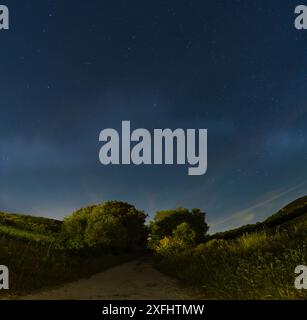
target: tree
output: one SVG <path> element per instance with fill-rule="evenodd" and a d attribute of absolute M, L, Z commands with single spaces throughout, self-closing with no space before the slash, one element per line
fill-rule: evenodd
<path fill-rule="evenodd" d="M 84 235 L 84 240 L 87 246 L 91 248 L 98 248 L 108 250 L 120 250 L 128 247 L 129 245 L 128 233 L 126 228 L 123 225 L 118 217 L 114 217 L 112 214 L 106 213 L 89 219 Z"/>
<path fill-rule="evenodd" d="M 165 210 L 157 212 L 154 219 L 150 224 L 150 230 L 149 245 L 152 249 L 157 245 L 162 238 L 172 236 L 176 228 L 183 223 L 187 223 L 191 229 L 195 232 L 195 242 L 198 243 L 204 241 L 207 232 L 209 228 L 207 223 L 205 221 L 206 214 L 199 209 L 194 209 L 190 211 L 185 208 L 179 208 L 177 209 L 169 210 Z"/>
<path fill-rule="evenodd" d="M 75 212 L 71 215 L 64 219 L 63 228 L 64 240 L 68 248 L 75 250 L 80 250 L 88 248 L 99 249 L 114 249 L 118 250 L 133 249 L 137 247 L 144 246 L 146 239 L 146 229 L 145 224 L 146 214 L 142 211 L 137 210 L 135 207 L 127 203 L 114 201 L 109 201 L 104 203 L 83 208 Z"/>
<path fill-rule="evenodd" d="M 191 227 L 189 223 L 185 222 L 177 226 L 176 228 L 173 232 L 173 237 L 182 240 L 186 245 L 190 246 L 194 245 L 196 241 L 196 234 L 195 230 Z"/>

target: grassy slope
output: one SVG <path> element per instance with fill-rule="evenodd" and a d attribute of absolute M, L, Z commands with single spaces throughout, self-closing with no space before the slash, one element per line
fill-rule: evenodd
<path fill-rule="evenodd" d="M 204 297 L 211 299 L 307 299 L 307 290 L 295 290 L 294 285 L 295 274 L 294 270 L 297 265 L 307 265 L 307 196 L 293 202 L 260 224 L 253 225 L 249 228 L 245 227 L 212 236 L 211 240 L 194 248 L 190 248 L 183 251 L 166 248 L 157 254 L 157 264 L 161 270 L 182 280 L 186 283 L 202 287 L 204 291 Z"/>
<path fill-rule="evenodd" d="M 11 227 L 16 227 L 14 228 L 30 231 L 37 233 L 41 233 L 48 234 L 59 232 L 61 230 L 62 222 L 58 220 L 46 218 L 27 215 L 17 214 L 12 214 L 0 212 L 0 225 Z"/>
<path fill-rule="evenodd" d="M 307 213 L 307 195 L 294 201 L 289 204 L 280 210 L 276 213 L 272 215 L 262 222 L 247 225 L 231 230 L 214 234 L 208 237 L 208 240 L 217 239 L 223 239 L 225 240 L 234 239 L 248 233 L 258 232 L 259 231 L 271 229 L 275 229 L 297 218 L 302 217 Z"/>

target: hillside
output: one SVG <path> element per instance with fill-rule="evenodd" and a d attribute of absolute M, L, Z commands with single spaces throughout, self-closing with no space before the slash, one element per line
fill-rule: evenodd
<path fill-rule="evenodd" d="M 51 233 L 60 231 L 62 223 L 63 222 L 58 220 L 47 218 L 39 217 L 28 215 L 16 214 L 6 213 L 0 212 L 0 225 L 10 226 L 30 231 L 46 233 Z"/>
<path fill-rule="evenodd" d="M 307 219 L 307 196 L 304 196 L 290 203 L 280 210 L 272 215 L 262 222 L 259 222 L 255 224 L 250 224 L 242 226 L 238 228 L 227 231 L 214 234 L 208 237 L 207 240 L 218 239 L 223 239 L 227 240 L 234 239 L 243 235 L 264 230 L 270 230 L 274 231 L 275 228 L 279 228 L 286 227 L 293 220 L 297 221 L 297 219 Z"/>
<path fill-rule="evenodd" d="M 3 235 L 7 237 L 22 240 L 26 240 L 38 242 L 50 243 L 55 242 L 55 239 L 61 230 L 62 222 L 58 220 L 46 218 L 27 215 L 17 214 L 12 214 L 0 212 L 0 235 Z"/>
<path fill-rule="evenodd" d="M 174 237 L 169 237 L 162 240 L 155 250 L 157 267 L 162 271 L 177 278 L 186 283 L 203 289 L 205 298 L 210 299 L 307 299 L 307 290 L 297 290 L 294 285 L 295 274 L 294 269 L 300 265 L 307 265 L 307 197 L 303 197 L 292 202 L 262 222 L 253 225 L 249 225 L 225 232 L 209 236 L 205 243 L 195 244 L 182 243 L 181 239 Z"/>

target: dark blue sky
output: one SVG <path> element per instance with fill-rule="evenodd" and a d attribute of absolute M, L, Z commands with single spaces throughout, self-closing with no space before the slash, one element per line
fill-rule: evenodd
<path fill-rule="evenodd" d="M 60 218 L 81 206 L 112 199 L 128 201 L 152 215 L 156 210 L 181 206 L 190 208 L 199 207 L 208 213 L 208 219 L 214 231 L 260 220 L 291 200 L 307 193 L 307 72 L 307 32 L 294 29 L 294 11 L 297 1 L 237 0 L 179 1 L 93 1 L 31 1 L 3 0 L 0 4 L 8 4 L 10 11 L 10 31 L 0 31 L 0 210 L 33 214 Z M 208 128 L 208 171 L 206 175 L 197 177 L 188 176 L 186 166 L 125 166 L 105 167 L 99 164 L 99 132 L 106 127 L 120 128 L 121 120 L 131 120 L 133 128 Z"/>

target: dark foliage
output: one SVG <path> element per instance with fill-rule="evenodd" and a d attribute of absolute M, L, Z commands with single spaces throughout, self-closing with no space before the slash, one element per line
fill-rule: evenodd
<path fill-rule="evenodd" d="M 199 243 L 205 240 L 206 234 L 209 228 L 205 220 L 206 214 L 202 212 L 198 209 L 194 209 L 190 211 L 184 208 L 179 208 L 177 209 L 160 211 L 156 213 L 154 220 L 150 224 L 150 233 L 149 246 L 152 248 L 159 243 L 159 241 L 165 237 L 171 236 L 178 226 L 186 222 L 195 233 L 195 241 Z"/>

